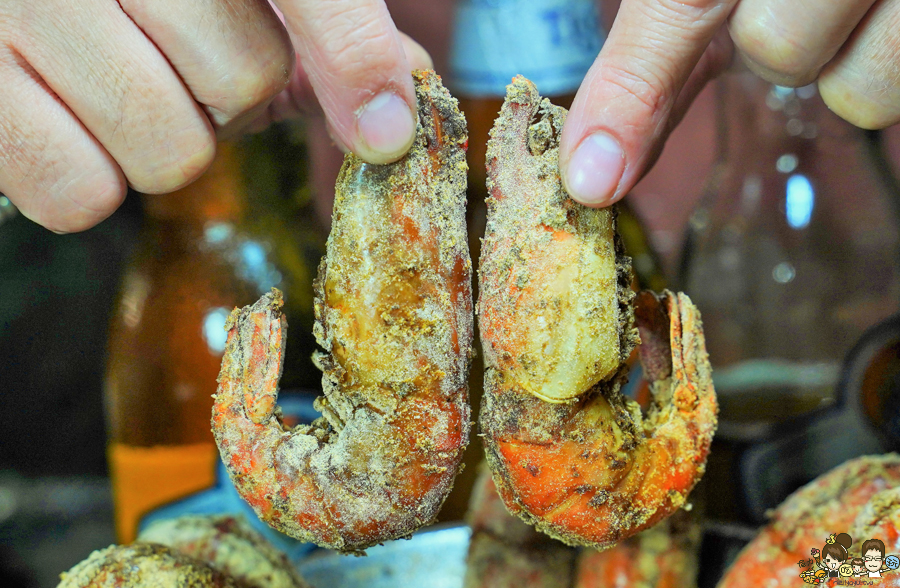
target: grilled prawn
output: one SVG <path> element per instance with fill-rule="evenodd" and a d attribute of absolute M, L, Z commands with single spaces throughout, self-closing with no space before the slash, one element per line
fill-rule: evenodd
<path fill-rule="evenodd" d="M 160 520 L 147 527 L 137 538 L 138 542 L 160 544 L 176 550 L 181 553 L 206 563 L 215 569 L 239 581 L 244 588 L 309 588 L 308 584 L 301 578 L 285 554 L 279 551 L 242 518 L 229 515 L 187 515 L 179 518 Z"/>
<path fill-rule="evenodd" d="M 811 548 L 821 548 L 829 534 L 848 532 L 855 541 L 849 551 L 852 557 L 862 557 L 861 545 L 866 539 L 875 538 L 883 540 L 888 553 L 896 553 L 900 548 L 900 459 L 897 454 L 855 458 L 823 475 L 796 491 L 771 513 L 769 524 L 742 551 L 718 585 L 722 588 L 737 588 L 765 586 L 771 588 L 787 588 L 801 585 L 800 573 L 805 578 L 823 570 L 803 572 L 803 564 L 809 565 Z M 879 582 L 878 586 L 900 586 L 900 575 L 892 572 Z M 837 580 L 830 580 L 830 585 L 837 585 Z M 827 576 L 820 581 L 829 582 Z"/>
<path fill-rule="evenodd" d="M 615 233 L 615 212 L 610 209 L 591 209 L 572 202 L 562 187 L 558 170 L 558 139 L 567 111 L 541 100 L 534 85 L 523 77 L 514 78 L 488 144 L 488 218 L 479 271 L 480 287 L 478 314 L 485 359 L 485 391 L 480 420 L 488 462 L 507 508 L 542 531 L 567 543 L 606 548 L 652 525 L 680 508 L 703 472 L 716 425 L 717 405 L 698 311 L 685 295 L 666 292 L 661 298 L 646 292 L 633 299 L 630 264 Z M 625 361 L 639 340 L 642 362 L 655 400 L 644 419 L 637 404 L 624 398 L 619 389 L 627 377 Z"/>
<path fill-rule="evenodd" d="M 687 511 L 679 510 L 661 523 L 634 536 L 607 550 L 583 549 L 579 557 L 574 588 L 695 588 L 697 584 L 701 528 Z"/>
<path fill-rule="evenodd" d="M 550 538 L 508 513 L 499 497 L 487 467 L 481 467 L 472 491 L 466 519 L 472 530 L 472 534 L 468 550 L 464 588 L 571 588 L 577 551 Z"/>
<path fill-rule="evenodd" d="M 114 545 L 91 553 L 89 557 L 61 575 L 61 581 L 57 588 L 119 588 L 123 587 L 144 588 L 163 586 L 182 586 L 188 588 L 239 588 L 243 585 L 205 563 L 163 545 L 148 543 L 136 543 L 126 546 Z"/>
<path fill-rule="evenodd" d="M 476 480 L 466 519 L 473 531 L 469 547 L 464 588 L 696 588 L 700 541 L 700 527 L 693 518 L 693 513 L 681 510 L 661 523 L 634 536 L 607 550 L 599 551 L 590 548 L 574 549 L 546 536 L 507 512 L 486 467 Z"/>
<path fill-rule="evenodd" d="M 467 403 L 467 374 L 471 356 L 472 325 L 471 270 L 464 219 L 467 139 L 464 118 L 434 72 L 414 72 L 419 118 L 416 141 L 406 157 L 390 165 L 369 165 L 348 154 L 337 181 L 332 230 L 316 284 L 316 338 L 326 352 L 313 358 L 323 372 L 323 395 L 316 403 L 323 416 L 311 425 L 285 429 L 275 406 L 287 329 L 277 291 L 232 314 L 212 420 L 216 442 L 236 488 L 262 519 L 285 534 L 338 550 L 357 551 L 386 540 L 407 536 L 420 526 L 432 522 L 453 484 L 468 437 L 470 410 Z"/>
<path fill-rule="evenodd" d="M 115 545 L 97 551 L 62 575 L 58 588 L 149 588 L 176 586 L 183 588 L 309 588 L 286 558 L 243 520 L 226 515 L 191 515 L 179 518 L 160 521 L 147 528 L 132 545 L 122 546 Z"/>

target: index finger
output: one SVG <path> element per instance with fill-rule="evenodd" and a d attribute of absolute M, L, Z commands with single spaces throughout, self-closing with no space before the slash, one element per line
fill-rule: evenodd
<path fill-rule="evenodd" d="M 563 182 L 573 199 L 590 206 L 606 206 L 622 197 L 639 179 L 668 131 L 668 121 L 680 92 L 718 29 L 723 25 L 737 0 L 623 0 L 608 39 L 576 95 L 561 137 L 560 160 Z"/>
<path fill-rule="evenodd" d="M 383 0 L 273 0 L 284 16 L 285 24 L 302 65 L 333 132 L 334 138 L 369 163 L 386 163 L 397 159 L 407 152 L 414 138 L 416 103 L 410 68 L 402 46 L 400 37 Z"/>

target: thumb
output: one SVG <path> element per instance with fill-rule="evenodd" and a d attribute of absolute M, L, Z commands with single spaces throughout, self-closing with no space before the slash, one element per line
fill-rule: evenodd
<path fill-rule="evenodd" d="M 563 182 L 572 198 L 588 206 L 606 206 L 618 200 L 632 188 L 655 159 L 675 121 L 689 104 L 680 93 L 696 94 L 708 78 L 724 67 L 728 51 L 721 51 L 724 44 L 716 43 L 714 55 L 703 55 L 714 36 L 726 20 L 737 0 L 623 0 L 607 41 L 576 95 L 560 140 L 560 164 Z M 705 63 L 692 75 L 702 55 Z"/>

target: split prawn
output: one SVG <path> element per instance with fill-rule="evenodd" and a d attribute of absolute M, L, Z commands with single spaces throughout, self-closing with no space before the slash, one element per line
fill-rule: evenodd
<path fill-rule="evenodd" d="M 433 521 L 457 474 L 468 438 L 470 410 L 466 400 L 473 328 L 470 261 L 465 227 L 466 125 L 456 103 L 433 72 L 414 72 L 418 109 L 417 135 L 411 151 L 397 163 L 371 166 L 348 154 L 337 181 L 332 230 L 316 284 L 316 336 L 325 352 L 313 358 L 323 373 L 323 395 L 315 405 L 324 415 L 311 424 L 285 429 L 276 410 L 277 386 L 282 367 L 286 327 L 277 290 L 232 315 L 212 418 L 214 434 L 223 460 L 239 493 L 269 525 L 291 536 L 342 551 L 358 551 L 383 541 L 408 536 L 417 528 Z"/>
<path fill-rule="evenodd" d="M 716 425 L 717 405 L 698 311 L 684 294 L 664 293 L 661 298 L 649 292 L 633 295 L 630 263 L 615 232 L 615 210 L 587 208 L 571 200 L 561 185 L 558 167 L 558 143 L 567 111 L 541 99 L 534 85 L 523 77 L 514 78 L 488 144 L 488 218 L 479 271 L 480 287 L 478 314 L 485 359 L 485 394 L 479 419 L 487 456 L 499 492 L 509 510 L 547 534 L 569 543 L 604 549 L 660 521 L 684 505 L 691 489 L 702 475 Z M 626 360 L 639 340 L 642 362 L 654 399 L 647 416 L 619 391 L 627 376 Z"/>

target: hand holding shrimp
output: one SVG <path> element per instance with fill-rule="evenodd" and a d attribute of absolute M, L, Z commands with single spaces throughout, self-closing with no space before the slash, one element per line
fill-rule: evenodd
<path fill-rule="evenodd" d="M 563 542 L 605 548 L 652 525 L 679 509 L 703 472 L 716 424 L 717 405 L 698 312 L 685 295 L 641 293 L 633 306 L 630 263 L 615 235 L 615 211 L 587 208 L 572 201 L 562 187 L 558 169 L 558 144 L 567 111 L 541 100 L 533 84 L 518 76 L 508 88 L 506 102 L 492 131 L 487 153 L 489 182 L 488 220 L 480 267 L 479 319 L 485 356 L 485 397 L 480 417 L 487 457 L 500 493 L 510 511 Z M 637 330 L 642 340 L 641 357 L 655 399 L 647 417 L 618 391 L 628 372 L 624 362 L 638 341 Z"/>
<path fill-rule="evenodd" d="M 453 484 L 468 437 L 467 373 L 471 355 L 472 324 L 471 269 L 464 223 L 467 139 L 464 118 L 434 72 L 414 73 L 420 115 L 416 139 L 408 155 L 396 163 L 378 167 L 348 154 L 338 180 L 331 233 L 316 285 L 316 338 L 327 353 L 314 358 L 323 372 L 324 396 L 316 402 L 324 416 L 311 425 L 285 430 L 275 409 L 286 325 L 280 310 L 280 293 L 268 294 L 255 304 L 233 313 L 213 414 L 213 428 L 220 452 L 237 489 L 263 520 L 289 535 L 342 551 L 357 551 L 386 540 L 407 536 L 433 519 Z"/>

